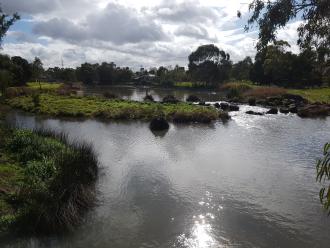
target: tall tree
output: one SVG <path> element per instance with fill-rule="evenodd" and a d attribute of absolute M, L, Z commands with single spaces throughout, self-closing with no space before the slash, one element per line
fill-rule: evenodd
<path fill-rule="evenodd" d="M 39 80 L 42 75 L 43 71 L 44 72 L 42 60 L 41 62 L 40 58 L 36 57 L 35 58 L 31 65 L 32 73 L 32 79 L 36 81 Z"/>
<path fill-rule="evenodd" d="M 259 50 L 267 46 L 269 42 L 276 40 L 276 33 L 278 29 L 285 26 L 290 20 L 297 19 L 302 19 L 303 21 L 298 29 L 299 35 L 298 44 L 302 47 L 313 47 L 318 50 L 321 49 L 327 49 L 328 53 L 330 48 L 330 0 L 276 0 L 272 1 L 260 0 L 253 0 L 249 7 L 249 9 L 252 14 L 248 21 L 247 29 L 251 28 L 256 23 L 259 27 L 259 41 L 257 45 L 258 50 Z"/>
<path fill-rule="evenodd" d="M 2 43 L 3 39 L 6 34 L 6 33 L 13 24 L 16 21 L 20 19 L 19 15 L 16 13 L 11 16 L 6 14 L 2 11 L 1 6 L 0 9 L 0 46 Z"/>
<path fill-rule="evenodd" d="M 229 77 L 230 70 L 231 66 L 230 55 L 212 44 L 207 45 L 203 45 L 197 48 L 197 50 L 191 53 L 188 58 L 189 60 L 189 71 L 193 78 L 198 81 L 203 81 L 210 85 L 214 85 L 216 83 L 220 83 Z"/>

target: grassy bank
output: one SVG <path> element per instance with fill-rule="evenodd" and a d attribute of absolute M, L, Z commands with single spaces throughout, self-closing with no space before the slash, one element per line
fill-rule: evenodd
<path fill-rule="evenodd" d="M 94 202 L 94 185 L 97 175 L 97 161 L 91 148 L 86 145 L 68 143 L 65 136 L 43 131 L 35 132 L 24 130 L 10 130 L 0 126 L 0 175 L 0 228 L 3 233 L 12 228 L 19 231 L 36 232 L 57 232 L 73 228 L 80 220 L 82 215 Z"/>
<path fill-rule="evenodd" d="M 285 94 L 293 94 L 301 96 L 307 100 L 312 103 L 319 102 L 330 103 L 330 88 L 305 89 L 290 89 L 272 86 L 263 86 L 255 85 L 250 82 L 230 82 L 232 83 L 227 83 L 221 86 L 220 90 L 226 91 L 229 97 L 236 97 L 247 98 L 252 97 L 257 98 L 263 98 L 275 96 L 279 96 Z"/>
<path fill-rule="evenodd" d="M 330 88 L 320 88 L 318 89 L 289 89 L 288 92 L 290 93 L 299 95 L 303 97 L 308 100 L 308 101 L 313 103 L 316 102 L 321 102 L 330 103 Z"/>
<path fill-rule="evenodd" d="M 37 100 L 32 96 L 25 96 L 13 98 L 7 101 L 10 106 L 28 111 L 54 116 L 87 117 L 99 117 L 107 119 L 134 119 L 149 120 L 158 116 L 165 116 L 166 119 L 171 120 L 185 119 L 181 122 L 207 122 L 215 120 L 219 117 L 219 112 L 214 108 L 210 107 L 198 106 L 185 103 L 169 104 L 165 104 L 150 102 L 138 102 L 114 99 L 107 99 L 96 97 L 86 97 L 64 96 L 45 94 L 41 94 Z"/>

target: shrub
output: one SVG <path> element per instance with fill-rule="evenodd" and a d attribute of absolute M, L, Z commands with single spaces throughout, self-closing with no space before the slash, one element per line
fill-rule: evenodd
<path fill-rule="evenodd" d="M 24 177 L 18 194 L 18 198 L 21 203 L 19 210 L 20 215 L 18 221 L 24 229 L 26 226 L 30 231 L 53 232 L 71 229 L 79 222 L 84 211 L 85 211 L 95 203 L 95 191 L 94 184 L 97 177 L 98 167 L 98 163 L 95 155 L 90 145 L 75 143 L 69 143 L 65 135 L 60 134 L 58 135 L 46 130 L 35 131 L 17 130 L 12 133 L 12 137 L 8 140 L 7 149 L 19 159 L 24 170 Z"/>
<path fill-rule="evenodd" d="M 287 92 L 285 89 L 277 87 L 256 87 L 244 93 L 244 96 L 248 97 L 261 98 L 265 98 L 275 96 L 280 96 L 287 93 Z"/>

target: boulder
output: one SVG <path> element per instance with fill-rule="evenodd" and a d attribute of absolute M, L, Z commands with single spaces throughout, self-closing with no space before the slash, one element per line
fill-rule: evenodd
<path fill-rule="evenodd" d="M 289 112 L 292 113 L 297 113 L 298 111 L 298 107 L 297 109 L 296 105 L 292 104 L 290 105 L 289 106 Z"/>
<path fill-rule="evenodd" d="M 214 106 L 214 107 L 219 109 L 221 106 L 219 103 L 215 103 Z"/>
<path fill-rule="evenodd" d="M 142 99 L 145 101 L 149 101 L 153 102 L 154 100 L 153 96 L 148 94 Z"/>
<path fill-rule="evenodd" d="M 206 105 L 204 101 L 200 101 L 198 104 L 198 105 L 205 106 Z"/>
<path fill-rule="evenodd" d="M 289 109 L 287 108 L 280 108 L 280 113 L 288 114 L 289 113 Z"/>
<path fill-rule="evenodd" d="M 229 105 L 229 111 L 239 111 L 239 106 L 235 105 Z"/>
<path fill-rule="evenodd" d="M 168 95 L 163 98 L 163 103 L 172 103 L 174 104 L 179 102 L 178 98 L 177 100 L 173 95 Z"/>
<path fill-rule="evenodd" d="M 298 116 L 305 118 L 306 118 L 325 117 L 330 115 L 330 105 L 321 105 L 309 104 L 303 107 L 298 110 Z"/>
<path fill-rule="evenodd" d="M 194 95 L 189 95 L 186 100 L 188 102 L 199 102 L 200 101 L 199 97 L 198 97 Z"/>
<path fill-rule="evenodd" d="M 229 104 L 224 102 L 220 103 L 220 108 L 223 110 L 228 110 L 229 108 Z"/>
<path fill-rule="evenodd" d="M 264 114 L 260 112 L 257 112 L 250 110 L 245 112 L 247 113 L 245 114 L 254 115 L 260 115 L 258 116 L 264 115 Z"/>
<path fill-rule="evenodd" d="M 282 97 L 283 99 L 287 99 L 292 103 L 301 104 L 305 104 L 309 102 L 306 99 L 299 95 L 291 94 L 283 94 Z"/>
<path fill-rule="evenodd" d="M 265 113 L 267 114 L 278 114 L 278 109 L 276 108 L 272 108 Z"/>
<path fill-rule="evenodd" d="M 160 131 L 169 129 L 169 124 L 163 117 L 160 117 L 152 119 L 149 125 L 149 128 L 154 131 Z"/>
<path fill-rule="evenodd" d="M 256 99 L 254 98 L 249 98 L 248 100 L 248 104 L 251 106 L 256 106 Z"/>

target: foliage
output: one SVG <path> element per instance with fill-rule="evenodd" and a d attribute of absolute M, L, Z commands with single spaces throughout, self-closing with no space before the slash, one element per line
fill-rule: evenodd
<path fill-rule="evenodd" d="M 328 143 L 324 145 L 323 156 L 324 156 L 322 159 L 318 160 L 316 168 L 317 168 L 317 180 L 318 182 L 326 184 L 326 182 L 330 182 L 330 144 Z M 329 185 L 322 188 L 319 193 L 320 200 L 324 207 L 328 212 L 329 216 L 330 214 L 330 183 Z"/>
<path fill-rule="evenodd" d="M 286 41 L 276 41 L 275 43 L 267 46 L 262 50 L 257 52 L 254 63 L 250 71 L 250 77 L 252 81 L 262 84 L 275 85 L 287 87 L 303 87 L 320 86 L 322 83 L 322 76 L 323 72 L 322 65 L 320 63 L 316 52 L 310 49 L 306 49 L 297 55 L 285 50 L 290 46 Z"/>
<path fill-rule="evenodd" d="M 229 77 L 231 66 L 230 55 L 212 44 L 208 45 L 203 45 L 197 48 L 197 50 L 191 53 L 188 58 L 189 62 L 189 72 L 194 79 L 200 81 L 205 81 L 208 85 L 213 85 L 216 83 L 220 83 Z"/>
<path fill-rule="evenodd" d="M 284 27 L 291 19 L 300 18 L 304 21 L 298 29 L 299 35 L 298 42 L 302 48 L 313 47 L 319 50 L 327 49 L 329 54 L 330 45 L 329 40 L 330 42 L 330 2 L 326 0 L 277 0 L 273 1 L 253 0 L 249 7 L 252 14 L 248 22 L 248 26 L 245 28 L 249 29 L 254 23 L 257 23 L 259 27 L 259 41 L 257 47 L 260 50 L 268 45 L 269 42 L 276 40 L 276 32 L 279 28 Z"/>
<path fill-rule="evenodd" d="M 36 81 L 40 79 L 40 78 L 44 72 L 42 61 L 41 62 L 40 58 L 36 57 L 35 58 L 31 65 L 32 73 L 31 79 Z"/>
<path fill-rule="evenodd" d="M 2 9 L 0 7 L 0 47 L 5 35 L 9 29 L 14 23 L 16 21 L 20 19 L 19 15 L 16 13 L 11 16 L 7 15 L 8 14 L 3 13 Z"/>
<path fill-rule="evenodd" d="M 40 107 L 36 109 L 33 103 L 31 96 L 25 96 L 9 99 L 8 102 L 11 106 L 25 110 L 25 111 L 36 112 L 53 116 L 66 116 L 95 117 L 99 117 L 107 119 L 139 119 L 150 120 L 156 116 L 160 108 L 167 120 L 172 120 L 173 115 L 177 112 L 184 113 L 191 116 L 194 121 L 198 122 L 202 112 L 202 114 L 211 120 L 216 120 L 218 114 L 216 108 L 199 106 L 184 103 L 170 104 L 164 104 L 152 102 L 139 102 L 116 99 L 108 99 L 93 97 L 73 97 L 44 94 L 40 94 Z"/>
<path fill-rule="evenodd" d="M 238 61 L 237 63 L 233 64 L 231 71 L 231 78 L 237 80 L 249 80 L 250 78 L 250 72 L 252 68 L 253 64 L 251 57 L 247 56 L 247 57 L 242 60 L 243 61 Z"/>

